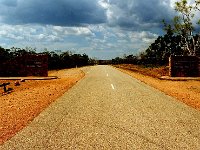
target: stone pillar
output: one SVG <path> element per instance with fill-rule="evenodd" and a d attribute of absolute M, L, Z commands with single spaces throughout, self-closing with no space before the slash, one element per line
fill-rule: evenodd
<path fill-rule="evenodd" d="M 198 75 L 200 78 L 200 57 L 198 57 Z"/>
<path fill-rule="evenodd" d="M 170 77 L 174 76 L 172 74 L 173 70 L 172 65 L 173 67 L 173 56 L 170 56 L 169 59 L 169 77 Z"/>

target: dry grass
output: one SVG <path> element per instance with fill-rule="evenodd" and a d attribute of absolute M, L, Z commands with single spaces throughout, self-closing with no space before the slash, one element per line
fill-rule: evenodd
<path fill-rule="evenodd" d="M 69 70 L 51 71 L 49 73 L 50 76 L 58 76 L 60 79 L 50 80 L 29 80 L 20 83 L 20 86 L 14 86 L 14 81 L 8 81 L 12 83 L 8 86 L 13 88 L 14 90 L 9 94 L 4 95 L 0 95 L 0 144 L 1 144 L 16 134 L 20 130 L 24 127 L 31 121 L 43 110 L 50 104 L 63 94 L 79 80 L 85 75 L 80 69 L 67 69 Z M 0 94 L 4 92 L 2 88 L 0 90 Z M 0 80 L 0 84 L 1 83 L 6 81 Z"/>
<path fill-rule="evenodd" d="M 124 64 L 120 65 L 115 65 L 115 67 L 120 68 L 121 68 L 135 72 L 137 72 L 144 75 L 150 76 L 156 78 L 158 78 L 162 76 L 168 76 L 169 74 L 169 68 L 164 66 L 160 67 L 148 67 L 135 65 L 129 64 Z"/>
<path fill-rule="evenodd" d="M 175 81 L 161 80 L 157 78 L 163 75 L 167 75 L 168 73 L 167 68 L 163 67 L 152 69 L 154 68 L 144 68 L 139 66 L 129 65 L 121 65 L 116 67 L 120 68 L 118 69 L 132 76 L 137 79 L 141 80 L 141 81 L 154 87 L 173 97 L 174 97 L 178 100 L 198 110 L 200 110 L 200 81 Z"/>

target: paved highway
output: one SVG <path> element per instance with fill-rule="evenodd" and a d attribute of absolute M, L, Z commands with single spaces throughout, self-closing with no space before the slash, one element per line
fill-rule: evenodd
<path fill-rule="evenodd" d="M 96 66 L 92 67 L 84 68 L 86 76 L 72 88 L 38 116 L 25 128 L 10 140 L 5 143 L 0 149 L 6 150 L 37 149 L 149 149 L 189 149 L 200 149 L 200 112 L 195 110 L 155 89 L 109 66 Z"/>

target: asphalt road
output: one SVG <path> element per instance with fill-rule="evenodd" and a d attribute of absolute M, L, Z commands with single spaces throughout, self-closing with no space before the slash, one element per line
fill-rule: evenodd
<path fill-rule="evenodd" d="M 181 149 L 200 149 L 200 112 L 195 110 L 155 89 L 117 70 L 109 66 L 95 66 L 88 68 L 84 68 L 86 76 L 72 88 L 36 118 L 25 128 L 10 140 L 5 143 L 0 149 L 5 150 L 50 149 L 125 149 Z"/>

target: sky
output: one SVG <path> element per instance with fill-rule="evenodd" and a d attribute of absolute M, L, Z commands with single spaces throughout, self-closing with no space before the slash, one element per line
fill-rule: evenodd
<path fill-rule="evenodd" d="M 135 55 L 144 50 L 160 35 L 163 35 L 162 18 L 168 21 L 172 19 L 175 13 L 173 8 L 175 0 L 0 0 L 0 46 L 6 48 L 16 47 L 23 48 L 28 47 L 37 48 L 38 53 L 46 48 L 51 51 L 59 50 L 64 51 L 69 50 L 75 53 L 86 54 L 93 58 L 104 59 L 109 59 L 117 57 L 121 57 L 125 54 L 128 55 L 132 54 Z"/>

